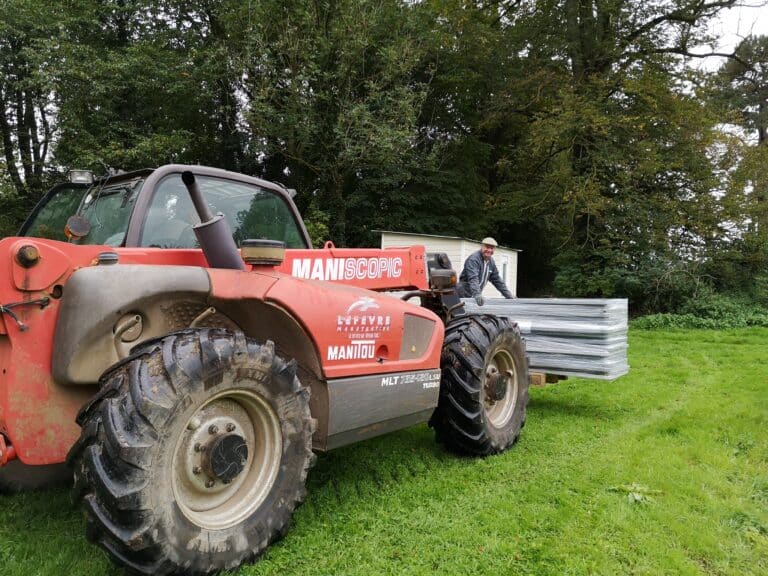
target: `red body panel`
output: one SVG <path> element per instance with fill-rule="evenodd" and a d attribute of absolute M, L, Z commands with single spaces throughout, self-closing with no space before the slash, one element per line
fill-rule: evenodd
<path fill-rule="evenodd" d="M 423 247 L 381 250 L 358 250 L 340 249 L 287 251 L 285 261 L 278 269 L 260 267 L 248 272 L 208 269 L 213 294 L 224 299 L 256 299 L 270 301 L 292 314 L 313 341 L 326 378 L 438 368 L 443 336 L 443 325 L 432 312 L 389 296 L 362 290 L 409 289 L 428 288 Z M 48 297 L 48 305 L 23 304 L 12 307 L 26 331 L 6 313 L 0 314 L 0 432 L 9 439 L 18 457 L 27 464 L 61 463 L 80 432 L 74 420 L 78 411 L 96 391 L 95 386 L 62 386 L 53 381 L 51 363 L 54 336 L 59 310 L 59 289 L 78 268 L 95 265 L 100 252 L 117 251 L 122 264 L 182 265 L 206 267 L 205 257 L 200 250 L 175 250 L 81 246 L 54 241 L 28 238 L 8 238 L 0 240 L 0 305 L 16 304 Z M 434 329 L 417 358 L 400 358 L 406 315 L 422 318 L 428 327 L 434 321 Z M 40 253 L 40 263 L 25 270 L 14 257 L 23 245 L 34 245 Z M 306 275 L 330 279 L 330 283 L 293 278 L 288 274 Z"/>
<path fill-rule="evenodd" d="M 54 246 L 41 243 L 36 245 L 40 257 L 39 264 L 30 268 L 24 268 L 16 262 L 12 269 L 12 274 L 15 288 L 27 292 L 43 290 L 57 282 L 70 269 L 70 261 L 66 254 Z M 16 254 L 20 248 L 31 243 L 26 240 L 20 240 L 11 245 L 10 254 Z"/>
<path fill-rule="evenodd" d="M 34 304 L 17 306 L 11 309 L 28 328 L 24 330 L 6 314 L 2 314 L 0 329 L 0 428 L 9 438 L 21 460 L 29 464 L 46 464 L 60 462 L 79 435 L 79 429 L 74 421 L 77 412 L 94 393 L 94 388 L 69 388 L 56 385 L 51 376 L 51 362 L 54 330 L 58 316 L 59 301 L 52 296 L 55 284 L 64 285 L 75 268 L 89 265 L 105 247 L 94 246 L 78 247 L 54 241 L 8 238 L 0 241 L 0 306 L 48 297 L 51 303 L 44 308 Z M 14 258 L 21 245 L 36 245 L 41 256 L 40 264 L 30 269 L 23 269 Z M 29 286 L 28 290 L 22 290 L 17 286 Z"/>
<path fill-rule="evenodd" d="M 427 290 L 428 286 L 424 246 L 415 246 L 408 248 L 367 249 L 348 249 L 332 248 L 320 250 L 287 250 L 284 262 L 276 269 L 286 274 L 304 279 L 328 281 L 351 285 L 370 290 L 419 289 Z"/>
<path fill-rule="evenodd" d="M 356 375 L 373 374 L 438 368 L 444 328 L 438 317 L 430 311 L 390 296 L 375 293 L 355 287 L 295 278 L 275 272 L 252 273 L 274 278 L 276 282 L 262 295 L 263 282 L 254 287 L 248 282 L 240 282 L 242 272 L 210 269 L 213 295 L 228 299 L 262 298 L 283 308 L 296 318 L 313 341 L 326 378 L 338 378 Z M 419 357 L 405 360 L 400 357 L 406 315 L 416 316 L 433 323 L 432 338 Z"/>

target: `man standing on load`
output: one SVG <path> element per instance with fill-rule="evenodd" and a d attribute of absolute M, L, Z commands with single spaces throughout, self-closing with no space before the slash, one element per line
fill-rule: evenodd
<path fill-rule="evenodd" d="M 483 305 L 484 301 L 482 294 L 484 288 L 489 280 L 505 298 L 510 299 L 514 297 L 500 276 L 498 270 L 492 257 L 498 244 L 493 237 L 486 237 L 481 241 L 482 247 L 467 258 L 460 276 L 457 291 L 460 298 L 475 298 L 479 305 Z"/>

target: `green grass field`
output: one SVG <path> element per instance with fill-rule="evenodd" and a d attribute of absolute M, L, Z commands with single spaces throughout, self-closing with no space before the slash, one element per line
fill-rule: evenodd
<path fill-rule="evenodd" d="M 724 575 L 768 574 L 768 328 L 727 331 L 630 332 L 630 374 L 614 382 L 571 380 L 532 391 L 527 425 L 517 446 L 503 455 L 482 459 L 457 458 L 435 445 L 431 431 L 424 425 L 321 456 L 309 479 L 309 495 L 286 538 L 270 549 L 258 564 L 241 569 L 241 575 L 412 574 L 564 575 L 569 574 L 701 574 Z M 1 576 L 121 574 L 101 552 L 86 542 L 82 517 L 70 504 L 66 490 L 0 497 L 0 572 Z"/>

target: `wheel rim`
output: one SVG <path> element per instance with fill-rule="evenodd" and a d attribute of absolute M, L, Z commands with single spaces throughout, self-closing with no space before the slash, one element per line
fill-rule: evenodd
<path fill-rule="evenodd" d="M 507 424 L 514 414 L 516 405 L 519 385 L 515 363 L 511 354 L 507 350 L 498 349 L 493 354 L 486 366 L 483 386 L 484 390 L 484 402 L 487 418 L 493 426 L 500 428 Z M 496 400 L 494 395 L 489 388 L 494 381 L 500 377 L 504 378 L 503 395 L 500 399 Z"/>
<path fill-rule="evenodd" d="M 236 389 L 223 392 L 211 398 L 189 418 L 176 444 L 173 459 L 173 488 L 175 499 L 185 516 L 198 525 L 208 529 L 221 529 L 238 524 L 255 512 L 267 498 L 279 472 L 282 450 L 282 441 L 279 418 L 270 405 L 258 394 L 250 390 Z M 222 440 L 237 438 L 244 444 L 239 453 L 242 457 L 236 467 L 239 471 L 231 478 L 224 474 L 225 481 L 212 470 L 210 452 L 223 444 Z"/>

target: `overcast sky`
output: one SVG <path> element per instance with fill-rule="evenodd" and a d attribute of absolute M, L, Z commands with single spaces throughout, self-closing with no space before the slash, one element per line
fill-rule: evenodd
<path fill-rule="evenodd" d="M 750 34 L 768 36 L 768 0 L 744 0 L 745 6 L 722 10 L 720 17 L 717 21 L 712 22 L 710 29 L 719 39 L 715 52 L 731 53 L 741 40 Z M 697 68 L 710 71 L 716 71 L 724 62 L 723 58 L 711 57 L 691 60 L 689 64 Z M 701 47 L 697 52 L 709 52 L 709 47 Z"/>
<path fill-rule="evenodd" d="M 744 2 L 752 7 L 740 7 L 724 10 L 719 21 L 713 24 L 712 31 L 719 35 L 721 39 L 720 44 L 721 49 L 731 50 L 745 37 L 751 34 L 756 35 L 768 35 L 768 7 L 765 2 L 761 2 L 757 0 L 748 0 Z"/>

